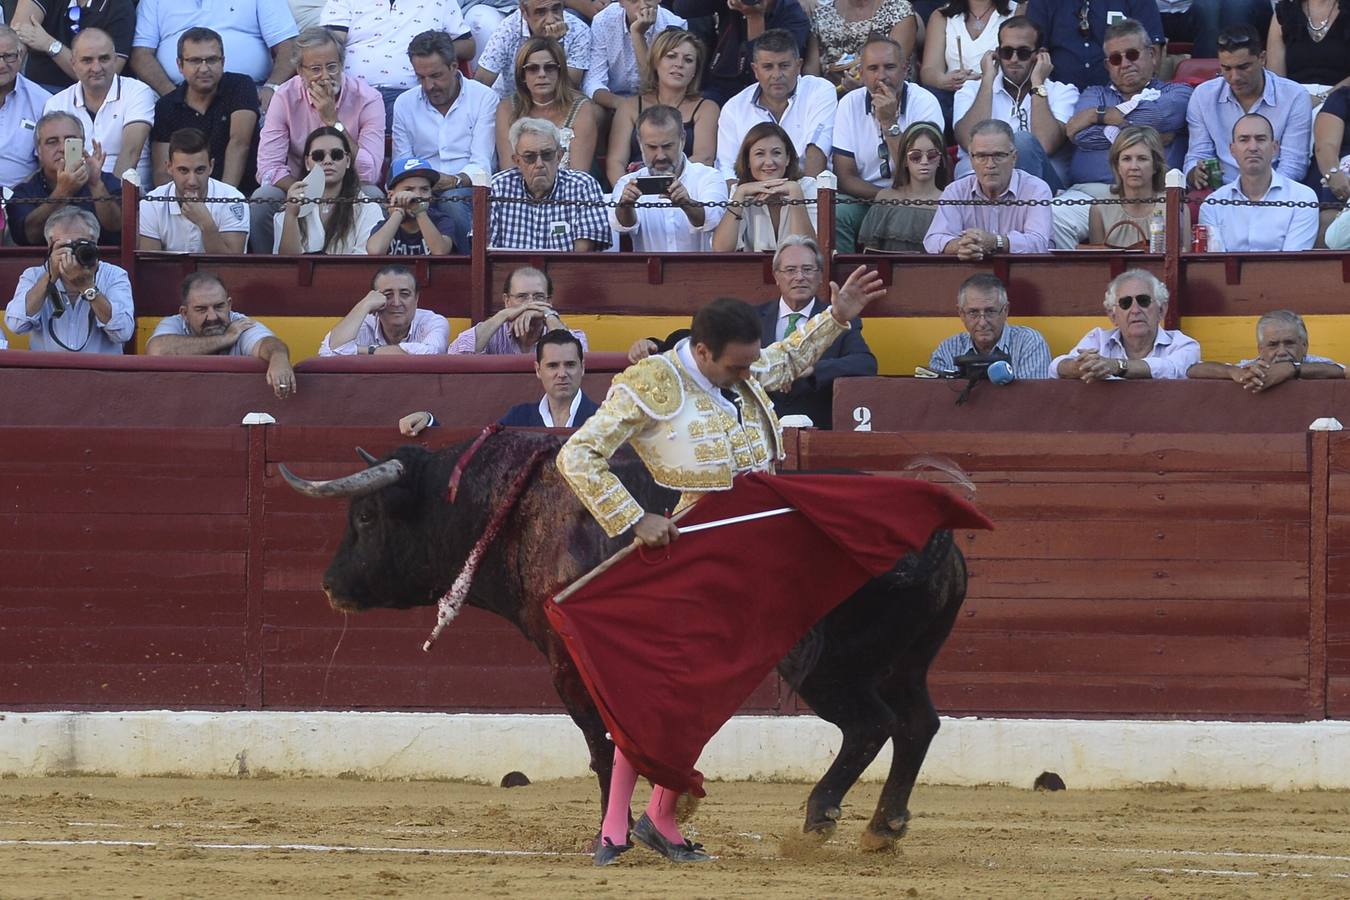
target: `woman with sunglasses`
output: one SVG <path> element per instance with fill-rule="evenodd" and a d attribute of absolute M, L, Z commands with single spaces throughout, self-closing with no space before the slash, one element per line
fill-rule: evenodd
<path fill-rule="evenodd" d="M 307 137 L 303 157 L 307 173 L 318 167 L 323 171 L 324 186 L 320 197 L 307 197 L 305 178 L 297 179 L 288 190 L 286 207 L 274 217 L 275 242 L 273 252 L 290 255 L 316 253 L 335 255 L 365 255 L 367 239 L 384 218 L 379 204 L 374 202 L 355 202 L 360 196 L 360 185 L 350 144 L 345 132 L 326 126 L 314 130 Z M 313 201 L 318 208 L 318 216 L 303 214 L 311 205 L 301 200 Z"/>
<path fill-rule="evenodd" d="M 715 165 L 717 134 L 720 108 L 717 103 L 702 96 L 700 86 L 706 52 L 703 42 L 692 32 L 669 27 L 652 41 L 638 96 L 620 98 L 611 124 L 605 174 L 613 185 L 628 172 L 642 166 L 642 157 L 636 134 L 635 122 L 647 106 L 664 105 L 679 109 L 684 123 L 685 137 L 684 153 L 689 160 L 708 166 Z"/>
<path fill-rule="evenodd" d="M 735 172 L 738 182 L 730 201 L 752 204 L 743 207 L 729 206 L 713 233 L 712 250 L 718 252 L 743 251 L 775 251 L 784 238 L 794 234 L 815 239 L 816 204 L 816 179 L 802 176 L 799 158 L 788 134 L 777 123 L 761 122 L 752 127 L 746 135 L 736 159 Z"/>
<path fill-rule="evenodd" d="M 1160 328 L 1170 298 L 1166 286 L 1148 270 L 1131 269 L 1111 280 L 1105 293 L 1104 306 L 1114 328 L 1093 328 L 1070 352 L 1051 360 L 1050 375 L 1054 377 L 1092 382 L 1113 379 L 1178 379 L 1186 377 L 1187 370 L 1201 359 L 1200 344 L 1180 331 Z"/>
<path fill-rule="evenodd" d="M 1089 243 L 1122 249 L 1147 249 L 1150 223 L 1155 211 L 1165 211 L 1165 179 L 1167 163 L 1161 137 L 1153 127 L 1130 125 L 1121 129 L 1109 152 L 1110 167 L 1115 178 L 1109 192 L 1121 203 L 1097 202 L 1089 210 Z M 1183 203 L 1181 211 L 1181 235 L 1190 235 L 1189 211 Z"/>
<path fill-rule="evenodd" d="M 508 137 L 511 125 L 521 118 L 541 118 L 553 123 L 560 129 L 562 154 L 560 167 L 589 173 L 593 162 L 597 138 L 596 106 L 565 77 L 567 62 L 563 46 L 555 39 L 534 37 L 526 41 L 517 53 L 515 63 L 515 91 L 509 101 L 498 105 L 496 115 L 496 141 L 499 167 L 508 169 L 513 152 Z"/>
<path fill-rule="evenodd" d="M 877 194 L 860 227 L 858 243 L 864 252 L 923 252 L 923 240 L 936 211 L 936 201 L 952 178 L 941 132 L 934 123 L 918 122 L 908 127 L 901 141 L 902 165 L 896 167 L 892 187 Z M 922 205 L 887 205 L 884 201 L 908 201 Z"/>

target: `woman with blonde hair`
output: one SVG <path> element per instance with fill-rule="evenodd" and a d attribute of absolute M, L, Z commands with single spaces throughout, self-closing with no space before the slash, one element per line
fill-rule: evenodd
<path fill-rule="evenodd" d="M 1165 210 L 1165 181 L 1167 166 L 1165 150 L 1158 132 L 1150 126 L 1129 125 L 1121 128 L 1109 151 L 1109 164 L 1114 177 L 1110 192 L 1124 202 L 1099 202 L 1090 207 L 1088 243 L 1121 249 L 1146 249 L 1148 245 L 1150 222 L 1156 208 Z M 1189 211 L 1183 206 L 1181 213 L 1181 229 L 1183 236 L 1190 233 Z"/>
<path fill-rule="evenodd" d="M 681 112 L 685 133 L 684 155 L 692 161 L 711 166 L 715 164 L 718 123 L 720 108 L 716 102 L 701 96 L 700 85 L 706 50 L 701 40 L 690 31 L 670 27 L 656 36 L 649 50 L 640 91 L 636 97 L 620 97 L 611 125 L 605 173 L 611 184 L 616 183 L 634 164 L 643 165 L 634 125 L 644 109 L 656 105 L 671 106 Z"/>
<path fill-rule="evenodd" d="M 932 122 L 916 122 L 905 131 L 900 144 L 900 160 L 889 163 L 894 169 L 892 187 L 877 194 L 859 229 L 858 244 L 866 252 L 923 252 L 923 240 L 937 209 L 936 203 L 952 176 L 941 128 Z M 915 205 L 889 205 L 886 200 L 903 200 Z"/>
<path fill-rule="evenodd" d="M 495 130 L 499 170 L 509 168 L 513 152 L 508 136 L 511 125 L 523 118 L 542 118 L 560 128 L 562 157 L 560 167 L 589 173 L 594 158 L 598 129 L 595 105 L 572 85 L 567 76 L 567 59 L 562 45 L 554 39 L 534 37 L 526 40 L 517 53 L 514 65 L 515 91 L 509 100 L 499 104 L 496 111 Z"/>
<path fill-rule="evenodd" d="M 812 177 L 802 177 L 800 160 L 789 136 L 781 126 L 771 122 L 761 122 L 752 127 L 746 135 L 736 159 L 735 172 L 738 183 L 730 198 L 734 202 L 749 202 L 754 205 L 729 207 L 713 233 L 712 250 L 720 252 L 741 251 L 775 251 L 784 238 L 795 234 L 815 239 L 816 183 Z"/>

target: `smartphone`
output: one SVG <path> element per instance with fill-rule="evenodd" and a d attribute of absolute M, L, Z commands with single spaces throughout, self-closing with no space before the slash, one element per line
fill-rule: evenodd
<path fill-rule="evenodd" d="M 665 193 L 675 181 L 674 175 L 651 175 L 635 178 L 641 195 L 660 195 Z"/>
<path fill-rule="evenodd" d="M 82 163 L 84 143 L 81 138 L 66 138 L 64 142 L 64 163 L 67 171 L 72 171 Z"/>

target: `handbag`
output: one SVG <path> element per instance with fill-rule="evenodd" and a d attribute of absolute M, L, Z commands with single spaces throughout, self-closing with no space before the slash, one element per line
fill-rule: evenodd
<path fill-rule="evenodd" d="M 1125 218 L 1116 222 L 1107 232 L 1102 243 L 1096 244 L 1080 244 L 1078 249 L 1091 249 L 1137 251 L 1146 251 L 1149 247 L 1149 236 L 1139 224 L 1131 219 Z M 1132 227 L 1140 239 L 1133 243 L 1122 247 L 1115 246 L 1110 243 L 1111 236 L 1122 226 Z"/>

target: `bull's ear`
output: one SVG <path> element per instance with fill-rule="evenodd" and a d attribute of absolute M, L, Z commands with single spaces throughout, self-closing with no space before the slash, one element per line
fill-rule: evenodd
<path fill-rule="evenodd" d="M 370 466 L 376 465 L 379 461 L 376 457 L 361 447 L 357 446 L 355 450 L 359 457 Z"/>

